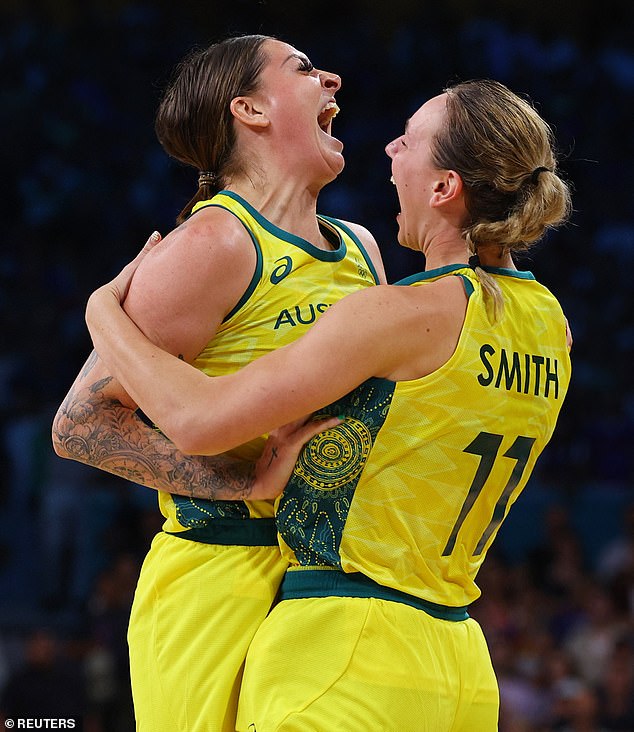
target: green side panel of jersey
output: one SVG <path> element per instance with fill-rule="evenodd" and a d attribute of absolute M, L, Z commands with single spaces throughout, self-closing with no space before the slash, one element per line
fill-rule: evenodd
<path fill-rule="evenodd" d="M 373 377 L 342 398 L 319 412 L 316 417 L 338 416 L 344 419 L 342 424 L 318 434 L 304 448 L 280 501 L 276 514 L 278 531 L 301 565 L 319 565 L 340 567 L 339 548 L 343 531 L 355 490 L 377 436 L 387 417 L 395 386 L 394 382 Z"/>

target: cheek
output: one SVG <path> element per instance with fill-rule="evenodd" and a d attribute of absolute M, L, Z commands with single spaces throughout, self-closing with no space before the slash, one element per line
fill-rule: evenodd
<path fill-rule="evenodd" d="M 402 208 L 406 206 L 410 207 L 415 200 L 417 190 L 420 190 L 416 184 L 416 179 L 411 170 L 405 168 L 401 172 L 399 179 L 399 200 L 400 198 Z"/>
<path fill-rule="evenodd" d="M 293 99 L 289 99 L 288 104 L 280 112 L 280 126 L 284 131 L 285 136 L 290 140 L 295 140 L 305 138 L 308 133 L 316 123 L 316 118 L 313 108 L 309 108 L 302 100 Z"/>
<path fill-rule="evenodd" d="M 398 175 L 399 186 L 399 190 L 405 192 L 409 193 L 412 189 L 416 187 L 417 171 L 414 159 L 405 151 L 395 158 L 393 165 L 395 176 Z"/>
<path fill-rule="evenodd" d="M 271 104 L 278 123 L 285 124 L 288 129 L 292 129 L 295 123 L 295 126 L 302 125 L 306 119 L 308 106 L 306 93 L 300 87 L 288 85 L 286 86 L 280 86 L 271 100 Z"/>

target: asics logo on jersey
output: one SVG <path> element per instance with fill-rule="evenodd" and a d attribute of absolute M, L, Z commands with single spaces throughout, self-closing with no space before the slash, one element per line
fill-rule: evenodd
<path fill-rule="evenodd" d="M 287 276 L 291 273 L 293 265 L 293 259 L 289 256 L 284 256 L 274 261 L 277 265 L 270 275 L 270 282 L 275 285 L 282 281 Z"/>

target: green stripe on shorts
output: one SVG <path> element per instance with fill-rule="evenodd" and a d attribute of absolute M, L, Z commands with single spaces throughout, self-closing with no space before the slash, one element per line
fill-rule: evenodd
<path fill-rule="evenodd" d="M 379 584 L 361 573 L 345 573 L 340 570 L 322 569 L 302 569 L 288 571 L 285 575 L 280 592 L 280 600 L 336 596 L 347 597 L 374 598 L 403 603 L 419 609 L 436 618 L 451 621 L 461 621 L 469 618 L 467 607 L 453 607 L 437 604 Z"/>

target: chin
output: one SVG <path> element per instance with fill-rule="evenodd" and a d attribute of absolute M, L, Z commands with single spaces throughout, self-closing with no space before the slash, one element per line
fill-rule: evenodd
<path fill-rule="evenodd" d="M 336 177 L 341 174 L 345 167 L 345 161 L 342 155 L 340 155 L 336 165 L 333 168 L 333 172 L 335 177 Z"/>
<path fill-rule="evenodd" d="M 412 242 L 399 232 L 397 236 L 397 240 L 400 246 L 408 249 L 414 251 L 420 251 L 420 247 L 417 242 Z"/>
<path fill-rule="evenodd" d="M 333 181 L 341 174 L 344 169 L 345 165 L 344 159 L 342 155 L 338 155 L 335 159 L 331 158 L 327 161 L 328 173 L 327 178 L 325 178 L 324 185 Z"/>

